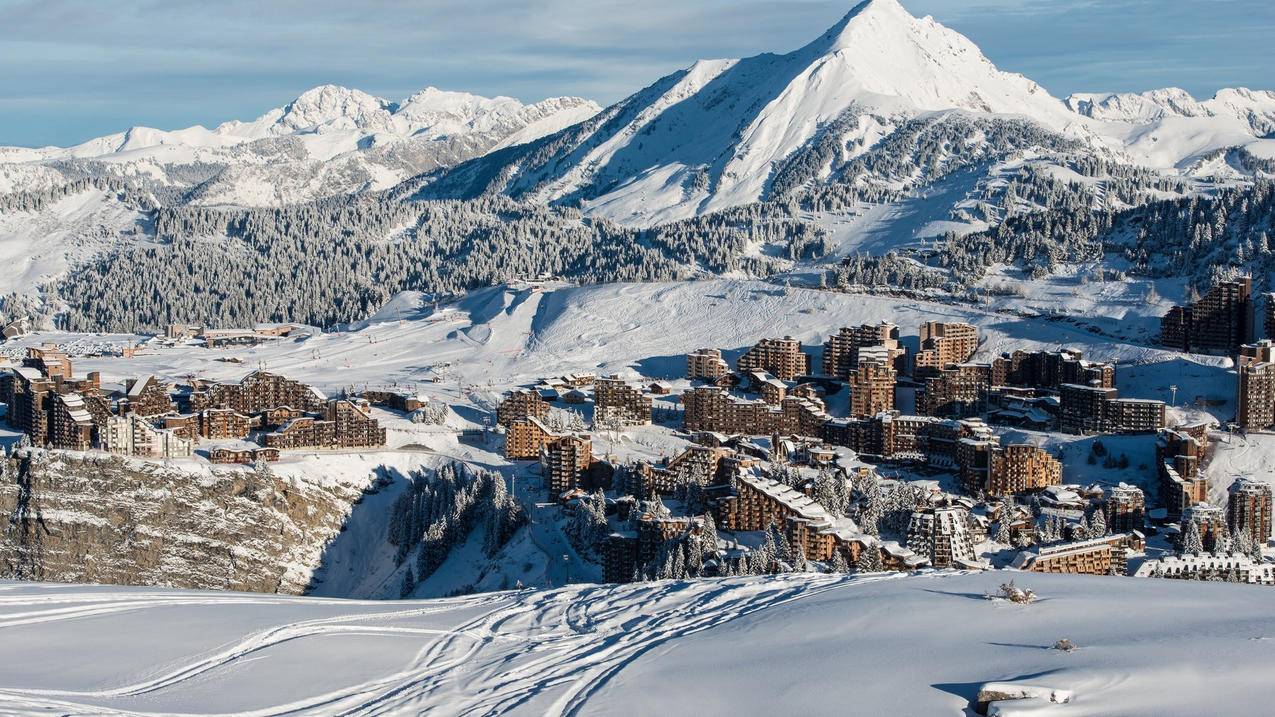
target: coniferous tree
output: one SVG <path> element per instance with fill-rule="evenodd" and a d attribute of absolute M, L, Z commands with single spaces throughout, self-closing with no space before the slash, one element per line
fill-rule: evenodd
<path fill-rule="evenodd" d="M 875 545 L 866 545 L 861 552 L 857 565 L 857 572 L 866 573 L 881 572 L 885 569 L 879 548 Z"/>
<path fill-rule="evenodd" d="M 411 596 L 415 589 L 416 585 L 416 581 L 411 567 L 409 566 L 404 573 L 400 587 L 399 596 L 400 599 L 405 599 Z"/>

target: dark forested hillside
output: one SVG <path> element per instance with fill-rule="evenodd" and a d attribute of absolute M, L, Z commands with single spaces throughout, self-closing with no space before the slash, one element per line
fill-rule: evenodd
<path fill-rule="evenodd" d="M 772 260 L 744 255 L 748 243 L 758 241 L 782 245 L 791 259 L 824 253 L 822 231 L 790 218 L 781 206 L 757 205 L 650 229 L 628 229 L 605 221 L 584 218 L 576 210 L 530 206 L 499 198 L 471 201 L 400 202 L 383 196 L 362 196 L 277 209 L 227 210 L 188 207 L 159 209 L 154 213 L 158 243 L 123 247 L 77 268 L 57 287 L 68 308 L 65 324 L 70 330 L 154 331 L 171 322 L 205 322 L 215 325 L 243 325 L 258 321 L 293 321 L 325 326 L 364 318 L 397 292 L 411 290 L 446 295 L 510 280 L 554 276 L 589 282 L 670 280 L 739 270 L 760 276 L 770 272 Z"/>

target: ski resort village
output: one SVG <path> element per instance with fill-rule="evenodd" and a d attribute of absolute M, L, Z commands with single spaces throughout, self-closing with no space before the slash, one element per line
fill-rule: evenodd
<path fill-rule="evenodd" d="M 883 301 L 864 323 L 840 325 L 867 312 L 832 308 L 852 296 L 772 285 L 725 284 L 728 305 L 748 292 L 775 293 L 777 328 L 789 306 L 801 317 L 802 336 L 761 336 L 747 344 L 680 349 L 658 319 L 629 329 L 586 318 L 574 343 L 535 335 L 592 308 L 602 290 L 533 283 L 486 290 L 459 305 L 391 307 L 398 320 L 372 321 L 358 331 L 326 333 L 304 326 L 260 326 L 241 332 L 175 325 L 161 336 L 16 335 L 1 346 L 12 364 L 0 378 L 9 429 L 6 471 L 19 477 L 4 489 L 13 523 L 2 553 L 11 576 L 91 580 L 91 564 L 49 561 L 55 545 L 77 534 L 122 529 L 88 506 L 74 513 L 42 510 L 41 481 L 54 481 L 50 468 L 71 459 L 204 476 L 259 476 L 320 461 L 345 469 L 350 456 L 394 455 L 361 490 L 375 493 L 392 475 L 408 479 L 378 519 L 394 555 L 367 596 L 400 597 L 572 582 L 626 582 L 791 572 L 878 572 L 949 568 L 1206 580 L 1275 585 L 1275 563 L 1263 556 L 1273 530 L 1270 470 L 1256 460 L 1246 471 L 1231 456 L 1266 446 L 1263 431 L 1275 427 L 1275 347 L 1256 336 L 1255 303 L 1263 306 L 1263 327 L 1275 328 L 1275 300 L 1253 296 L 1248 277 L 1214 286 L 1192 304 L 1172 307 L 1162 318 L 1162 349 L 1146 349 L 1138 363 L 1122 365 L 1104 341 L 1017 340 L 985 315 L 913 322 L 921 305 L 895 312 Z M 539 573 L 517 577 L 493 563 L 437 574 L 480 525 L 468 515 L 482 516 L 482 554 L 491 559 L 531 520 L 540 520 Z M 609 333 L 590 350 L 588 332 L 617 330 L 648 336 L 623 348 L 654 353 L 616 356 Z M 429 465 L 450 471 L 445 489 L 410 476 Z M 651 288 L 709 299 L 714 284 L 691 284 Z M 1209 352 L 1230 362 L 1201 358 L 1187 371 L 1181 350 Z M 191 583 L 191 587 L 242 587 L 233 571 L 219 584 Z M 316 569 L 308 590 L 322 590 L 325 565 Z M 371 475 L 342 475 L 353 486 Z"/>
<path fill-rule="evenodd" d="M 1268 715 L 1275 613 L 1275 92 L 1249 88 L 1248 62 L 1201 46 L 1269 44 L 1271 9 L 1254 2 L 1134 3 L 1027 0 L 665 3 L 454 3 L 426 18 L 423 3 L 314 3 L 280 14 L 281 3 L 175 3 L 118 2 L 108 10 L 72 3 L 0 3 L 0 37 L 39 54 L 41 22 L 74 42 L 77 63 L 49 56 L 1 79 L 146 64 L 146 78 L 0 99 L 0 116 L 65 112 L 25 130 L 60 146 L 0 146 L 0 674 L 0 715 L 487 715 Z M 116 91 L 136 120 L 185 129 L 119 125 L 96 98 Z M 519 96 L 445 91 L 496 61 L 501 74 L 470 86 Z M 692 59 L 742 49 L 759 38 L 787 47 L 736 59 Z M 187 76 L 171 68 L 188 50 L 202 59 L 239 53 Z M 1180 70 L 1183 86 L 1132 92 L 1118 90 Z M 172 78 L 225 114 L 182 106 Z M 243 41 L 207 43 L 210 29 L 232 19 Z M 109 47 L 116 37 L 133 60 L 82 61 Z M 1042 73 L 1041 84 L 989 60 Z M 372 93 L 323 82 L 365 80 Z M 619 30 L 582 40 L 600 21 Z"/>

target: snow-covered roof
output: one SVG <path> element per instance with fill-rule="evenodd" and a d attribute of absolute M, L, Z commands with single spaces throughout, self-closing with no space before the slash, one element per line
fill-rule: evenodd
<path fill-rule="evenodd" d="M 153 375 L 148 374 L 142 376 L 135 380 L 126 395 L 130 398 L 136 398 L 140 396 L 148 384 L 154 379 Z"/>
<path fill-rule="evenodd" d="M 45 378 L 42 372 L 32 367 L 22 366 L 18 366 L 11 369 L 16 373 L 31 381 L 37 380 Z"/>

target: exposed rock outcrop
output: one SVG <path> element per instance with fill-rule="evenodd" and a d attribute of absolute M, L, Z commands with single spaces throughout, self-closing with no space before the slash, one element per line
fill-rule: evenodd
<path fill-rule="evenodd" d="M 0 492 L 0 508 L 8 517 L 0 541 L 0 576 L 16 579 L 156 586 L 298 594 L 305 591 L 322 560 L 324 550 L 337 535 L 362 493 L 359 485 L 280 477 L 268 470 L 221 469 L 196 471 L 126 459 L 25 449 L 4 460 Z"/>

